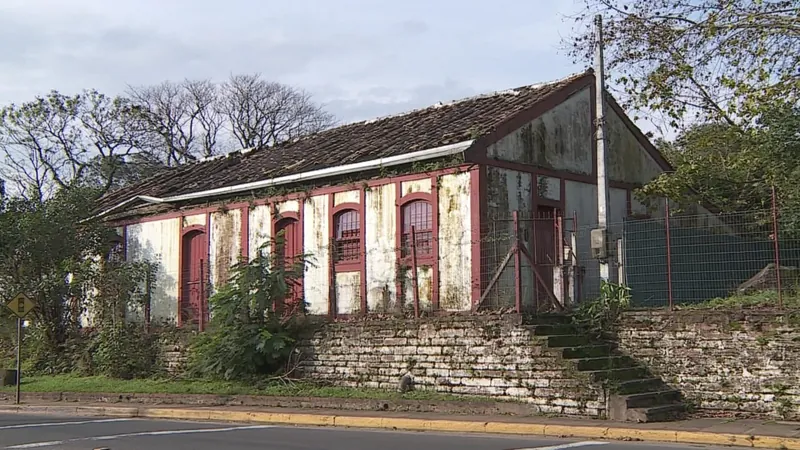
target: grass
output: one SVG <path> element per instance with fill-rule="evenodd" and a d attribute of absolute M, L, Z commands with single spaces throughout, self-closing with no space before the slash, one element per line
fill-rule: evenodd
<path fill-rule="evenodd" d="M 779 304 L 777 291 L 773 290 L 767 290 L 748 294 L 736 294 L 729 297 L 721 298 L 713 298 L 700 303 L 680 305 L 679 309 L 724 309 L 747 308 L 777 308 Z M 800 295 L 797 293 L 783 293 L 782 299 L 784 308 L 795 309 L 800 308 Z"/>
<path fill-rule="evenodd" d="M 351 388 L 324 386 L 301 381 L 289 384 L 277 383 L 255 386 L 251 383 L 198 380 L 170 380 L 148 379 L 122 380 L 99 376 L 89 377 L 82 377 L 71 375 L 45 376 L 31 376 L 26 378 L 23 373 L 22 391 L 43 393 L 54 392 L 156 394 L 201 394 L 224 395 L 252 395 L 298 397 L 312 397 L 358 399 L 395 400 L 482 401 L 497 401 L 475 396 L 460 396 L 424 390 L 416 390 L 403 394 L 387 390 L 363 388 Z M 1 387 L 1 391 L 12 391 L 14 386 Z"/>

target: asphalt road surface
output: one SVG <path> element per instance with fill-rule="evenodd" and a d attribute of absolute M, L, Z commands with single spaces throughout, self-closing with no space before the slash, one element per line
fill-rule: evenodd
<path fill-rule="evenodd" d="M 262 425 L 87 417 L 32 416 L 17 414 L 0 414 L 0 449 L 37 449 L 91 450 L 98 449 L 123 450 L 167 450 L 180 449 L 203 450 L 465 450 L 593 450 L 671 450 L 695 448 L 702 446 L 686 446 L 616 442 L 601 442 L 555 439 L 458 434 L 376 431 L 334 428 L 302 428 Z"/>

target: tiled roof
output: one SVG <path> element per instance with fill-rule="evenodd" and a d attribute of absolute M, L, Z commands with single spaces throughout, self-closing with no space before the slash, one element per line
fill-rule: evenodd
<path fill-rule="evenodd" d="M 167 170 L 140 183 L 107 194 L 99 200 L 98 211 L 104 210 L 139 195 L 156 197 L 171 196 L 231 186 L 330 167 L 355 163 L 414 152 L 473 139 L 491 131 L 499 124 L 533 105 L 572 82 L 589 74 L 581 73 L 557 81 L 520 87 L 446 103 L 442 103 L 401 114 L 339 126 L 285 145 L 245 152 L 234 152 L 224 156 Z"/>

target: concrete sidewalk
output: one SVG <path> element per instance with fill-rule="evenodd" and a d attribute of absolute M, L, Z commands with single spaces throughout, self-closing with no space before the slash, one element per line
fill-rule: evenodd
<path fill-rule="evenodd" d="M 662 423 L 635 424 L 586 419 L 500 416 L 458 416 L 429 413 L 408 413 L 306 409 L 234 407 L 196 407 L 112 406 L 100 404 L 83 404 L 69 405 L 61 404 L 31 404 L 0 407 L 0 411 L 33 414 L 131 417 L 158 419 L 199 420 L 308 426 L 327 426 L 440 432 L 514 434 L 533 436 L 662 442 L 735 446 L 745 447 L 800 450 L 800 423 L 721 419 L 699 419 Z"/>

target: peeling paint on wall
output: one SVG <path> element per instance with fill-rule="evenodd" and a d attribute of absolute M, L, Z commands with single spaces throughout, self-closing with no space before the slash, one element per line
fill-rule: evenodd
<path fill-rule="evenodd" d="M 328 314 L 329 310 L 328 300 L 330 293 L 329 268 L 330 264 L 329 245 L 329 195 L 318 195 L 310 198 L 304 202 L 303 227 L 303 238 L 304 242 L 303 249 L 308 258 L 305 270 L 303 283 L 304 287 L 304 299 L 308 306 L 309 314 Z"/>
<path fill-rule="evenodd" d="M 487 153 L 490 158 L 496 158 L 507 161 L 526 163 L 556 170 L 563 170 L 576 173 L 588 174 L 592 173 L 592 139 L 593 133 L 591 121 L 591 100 L 589 88 L 585 88 L 563 102 L 489 147 Z"/>
<path fill-rule="evenodd" d="M 354 191 L 338 192 L 333 194 L 334 200 L 334 206 L 346 203 L 360 203 L 360 191 L 356 190 L 352 190 Z"/>
<path fill-rule="evenodd" d="M 271 211 L 270 205 L 260 205 L 250 208 L 249 213 L 248 227 L 249 257 L 251 260 L 255 258 L 259 247 L 270 240 L 272 231 Z"/>
<path fill-rule="evenodd" d="M 432 311 L 432 302 L 433 284 L 432 280 L 433 270 L 432 266 L 417 266 L 417 286 L 419 298 L 420 311 Z M 402 308 L 407 312 L 414 312 L 414 287 L 411 269 L 404 269 L 401 283 L 403 295 Z"/>
<path fill-rule="evenodd" d="M 471 309 L 471 267 L 472 251 L 470 187 L 470 173 L 465 173 L 440 176 L 438 181 L 439 211 L 439 238 L 438 242 L 439 250 L 439 308 L 450 311 L 467 311 Z"/>
<path fill-rule="evenodd" d="M 607 125 L 608 143 L 611 150 L 608 154 L 608 171 L 609 179 L 616 181 L 621 181 L 640 184 L 645 184 L 663 172 L 661 168 L 656 162 L 645 150 L 635 136 L 616 113 L 609 108 L 607 112 Z"/>
<path fill-rule="evenodd" d="M 339 272 L 335 274 L 336 280 L 336 309 L 337 314 L 359 314 L 361 309 L 361 301 L 360 272 Z"/>
<path fill-rule="evenodd" d="M 180 218 L 170 219 L 140 223 L 127 226 L 127 259 L 131 261 L 145 261 L 158 264 L 158 270 L 156 274 L 156 281 L 151 299 L 151 321 L 177 321 L 178 304 L 180 255 Z"/>
<path fill-rule="evenodd" d="M 365 241 L 366 245 L 367 299 L 369 311 L 386 311 L 393 310 L 397 294 L 396 281 L 396 255 L 395 250 L 397 246 L 395 234 L 396 226 L 396 191 L 394 183 L 371 188 L 366 193 Z"/>
<path fill-rule="evenodd" d="M 424 178 L 422 179 L 402 182 L 401 185 L 402 195 L 407 195 L 413 193 L 432 193 L 432 187 L 431 178 Z"/>
<path fill-rule="evenodd" d="M 300 204 L 298 200 L 286 200 L 288 201 L 281 202 L 276 204 L 276 213 L 281 214 L 289 212 L 299 213 L 300 209 Z"/>
<path fill-rule="evenodd" d="M 560 179 L 546 176 L 537 176 L 537 195 L 541 198 L 557 201 L 560 201 L 561 197 L 561 190 Z"/>
<path fill-rule="evenodd" d="M 209 281 L 212 292 L 228 281 L 230 267 L 238 262 L 241 254 L 241 227 L 242 209 L 233 209 L 228 211 L 220 211 L 211 214 L 210 221 L 209 250 Z"/>
<path fill-rule="evenodd" d="M 197 214 L 195 215 L 187 216 L 183 217 L 182 225 L 183 227 L 196 226 L 206 226 L 206 214 Z"/>

